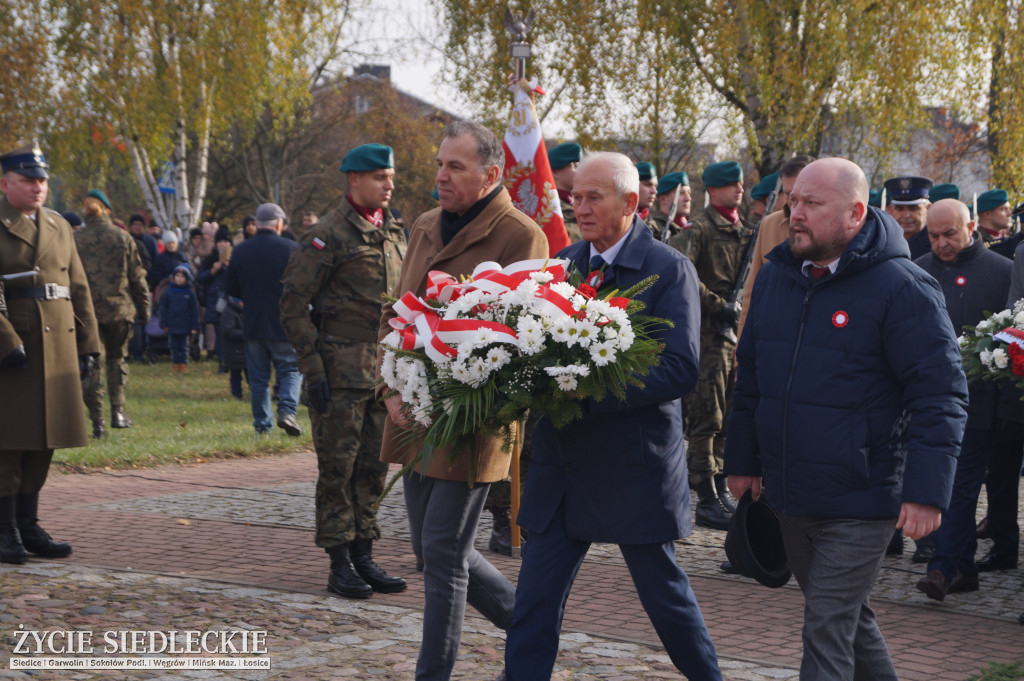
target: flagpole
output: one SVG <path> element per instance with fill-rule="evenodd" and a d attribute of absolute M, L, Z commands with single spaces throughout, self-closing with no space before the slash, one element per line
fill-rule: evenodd
<path fill-rule="evenodd" d="M 505 28 L 511 39 L 510 53 L 515 65 L 515 82 L 519 84 L 526 79 L 526 60 L 530 57 L 531 47 L 527 39 L 527 33 L 533 25 L 535 15 L 532 7 L 524 20 L 521 12 L 514 12 L 506 5 Z M 521 531 L 517 521 L 520 505 L 520 471 L 521 445 L 524 433 L 525 419 L 517 423 L 516 437 L 513 448 L 510 466 L 511 492 L 511 553 L 513 558 L 521 559 Z M 515 97 L 513 93 L 513 108 L 515 105 Z"/>

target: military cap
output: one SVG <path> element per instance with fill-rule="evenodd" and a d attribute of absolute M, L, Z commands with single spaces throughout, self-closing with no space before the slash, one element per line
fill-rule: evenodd
<path fill-rule="evenodd" d="M 105 194 L 101 190 L 97 189 L 92 189 L 88 191 L 86 196 L 94 198 L 98 200 L 104 204 L 108 209 L 112 209 L 111 204 Z"/>
<path fill-rule="evenodd" d="M 648 162 L 640 162 L 635 164 L 635 166 L 639 174 L 640 181 L 646 181 L 656 177 L 656 171 L 654 165 Z"/>
<path fill-rule="evenodd" d="M 49 167 L 41 150 L 36 143 L 19 147 L 0 155 L 0 167 L 4 173 L 12 171 L 33 178 L 49 178 L 48 171 Z"/>
<path fill-rule="evenodd" d="M 743 175 L 742 168 L 738 162 L 734 161 L 724 161 L 710 164 L 706 167 L 702 175 L 702 182 L 707 187 L 719 187 L 743 181 Z"/>
<path fill-rule="evenodd" d="M 940 200 L 950 198 L 957 199 L 961 199 L 961 191 L 958 185 L 951 183 L 935 184 L 928 193 L 928 198 L 930 202 L 934 203 Z"/>
<path fill-rule="evenodd" d="M 929 191 L 933 185 L 933 181 L 929 178 L 918 176 L 899 176 L 887 179 L 884 183 L 889 204 L 896 205 L 916 205 L 928 202 Z"/>
<path fill-rule="evenodd" d="M 1008 202 L 1008 194 L 1005 190 L 999 189 L 993 189 L 978 195 L 977 200 L 977 209 L 979 214 L 999 207 Z"/>
<path fill-rule="evenodd" d="M 869 191 L 869 205 L 877 208 L 881 208 L 881 190 L 873 189 Z"/>
<path fill-rule="evenodd" d="M 768 198 L 776 186 L 779 175 L 777 171 L 766 176 L 755 185 L 751 191 L 751 198 L 757 200 L 764 200 Z"/>
<path fill-rule="evenodd" d="M 75 227 L 80 226 L 83 224 L 82 218 L 74 212 L 67 212 L 62 214 L 62 217 L 68 222 L 71 227 Z"/>
<path fill-rule="evenodd" d="M 282 219 L 286 217 L 284 211 L 277 204 L 271 203 L 263 203 L 257 209 L 255 215 L 255 219 L 257 223 L 262 223 L 274 221 L 278 219 Z"/>
<path fill-rule="evenodd" d="M 579 163 L 582 158 L 582 148 L 577 142 L 567 142 L 555 146 L 548 150 L 548 158 L 550 166 L 553 170 L 558 170 L 574 162 Z"/>
<path fill-rule="evenodd" d="M 373 143 L 369 143 L 351 149 L 345 156 L 339 170 L 343 172 L 364 172 L 394 168 L 394 156 L 393 149 L 389 146 Z"/>
<path fill-rule="evenodd" d="M 689 186 L 688 175 L 684 172 L 673 172 L 662 176 L 659 180 L 657 190 L 657 195 L 662 195 L 674 190 L 678 186 Z"/>

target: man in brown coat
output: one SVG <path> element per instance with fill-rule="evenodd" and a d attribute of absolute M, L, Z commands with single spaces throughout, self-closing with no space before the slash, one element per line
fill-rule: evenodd
<path fill-rule="evenodd" d="M 95 369 L 95 359 L 101 348 L 88 284 L 76 249 L 70 225 L 56 212 L 43 208 L 48 189 L 48 167 L 39 148 L 26 145 L 1 155 L 0 202 L 0 276 L 34 272 L 6 284 L 7 314 L 0 316 L 0 563 L 23 563 L 28 557 L 27 551 L 46 557 L 63 557 L 72 553 L 69 543 L 53 541 L 36 521 L 39 492 L 45 481 L 54 449 L 87 445 L 88 437 L 79 376 Z"/>
<path fill-rule="evenodd" d="M 417 681 L 445 681 L 450 677 L 460 643 L 465 606 L 468 602 L 503 630 L 510 626 L 515 593 L 512 584 L 473 547 L 477 526 L 491 483 L 504 479 L 509 470 L 510 454 L 502 450 L 501 438 L 479 438 L 474 484 L 470 488 L 467 460 L 449 466 L 446 451 L 433 451 L 429 467 L 420 466 L 402 482 L 414 550 L 424 561 L 424 618 L 422 643 L 416 671 Z M 422 297 L 426 291 L 428 270 L 441 270 L 455 276 L 471 273 L 480 262 L 495 261 L 504 266 L 521 260 L 547 257 L 548 247 L 541 228 L 514 207 L 501 181 L 504 158 L 501 141 L 483 126 L 467 120 L 449 124 L 438 152 L 436 182 L 441 206 L 418 217 L 410 232 L 409 245 L 400 279 L 393 293 L 397 298 L 409 290 Z M 423 445 L 402 446 L 396 438 L 409 420 L 399 395 L 386 400 L 388 411 L 381 456 L 386 463 L 407 462 Z M 384 306 L 378 339 L 382 339 L 392 330 L 388 322 L 396 316 L 390 304 Z"/>

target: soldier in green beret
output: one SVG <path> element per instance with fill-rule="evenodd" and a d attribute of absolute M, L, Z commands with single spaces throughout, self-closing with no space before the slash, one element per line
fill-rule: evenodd
<path fill-rule="evenodd" d="M 990 244 L 1008 235 L 1012 222 L 1012 211 L 1008 199 L 1008 193 L 1001 189 L 993 189 L 980 194 L 977 199 L 978 228 L 986 244 Z"/>
<path fill-rule="evenodd" d="M 733 356 L 734 344 L 719 334 L 723 324 L 736 325 L 740 314 L 740 304 L 727 304 L 737 280 L 742 259 L 750 243 L 751 231 L 738 213 L 744 193 L 742 167 L 733 160 L 710 164 L 701 177 L 709 196 L 709 203 L 693 220 L 693 228 L 685 230 L 671 239 L 668 243 L 690 257 L 697 270 L 701 303 L 701 343 L 699 376 L 696 388 L 686 399 L 689 481 L 698 496 L 695 518 L 698 525 L 715 529 L 727 529 L 734 503 L 726 488 L 723 459 L 726 432 L 725 419 L 730 409 L 735 373 Z"/>
<path fill-rule="evenodd" d="M 869 206 L 881 208 L 881 190 L 871 189 L 869 192 Z"/>
<path fill-rule="evenodd" d="M 88 284 L 69 224 L 56 212 L 43 207 L 48 191 L 48 166 L 40 148 L 31 144 L 0 155 L 0 191 L 0 275 L 28 274 L 5 284 L 6 309 L 0 316 L 0 520 L 0 563 L 24 563 L 30 553 L 51 558 L 65 557 L 73 552 L 70 543 L 55 541 L 39 525 L 37 515 L 39 497 L 55 449 L 85 446 L 89 441 L 79 381 L 93 371 L 101 347 Z"/>
<path fill-rule="evenodd" d="M 85 220 L 83 228 L 74 233 L 75 241 L 89 284 L 100 336 L 104 350 L 101 357 L 105 356 L 107 390 L 110 397 L 111 427 L 126 428 L 133 425 L 125 414 L 125 390 L 129 371 L 126 359 L 136 317 L 144 324 L 149 318 L 149 290 L 146 280 L 146 272 L 135 241 L 128 233 L 114 225 L 111 219 L 111 204 L 102 190 L 94 189 L 89 191 L 84 201 Z M 93 428 L 93 436 L 99 438 L 105 434 L 103 405 L 104 393 L 101 371 L 95 371 L 83 384 L 83 392 Z"/>
<path fill-rule="evenodd" d="M 572 243 L 582 240 L 582 236 L 576 220 L 572 202 L 572 187 L 577 165 L 582 160 L 582 146 L 575 142 L 567 142 L 552 147 L 548 152 L 548 158 L 552 171 L 560 201 L 560 206 L 567 233 Z"/>
<path fill-rule="evenodd" d="M 368 143 L 347 152 L 340 169 L 348 179 L 349 191 L 341 206 L 311 225 L 292 254 L 282 278 L 281 322 L 298 358 L 299 368 L 305 379 L 319 469 L 316 493 L 316 544 L 325 549 L 331 560 L 328 590 L 348 598 L 368 598 L 373 591 L 391 593 L 405 590 L 404 579 L 387 575 L 372 559 L 372 542 L 381 537 L 374 504 L 384 488 L 387 466 L 380 457 L 386 411 L 374 396 L 378 328 L 385 296 L 396 287 L 407 245 L 403 230 L 394 221 L 389 205 L 394 185 L 394 156 L 391 147 Z"/>
<path fill-rule="evenodd" d="M 773 172 L 760 180 L 753 188 L 750 195 L 751 201 L 748 213 L 748 221 L 752 226 L 760 222 L 766 207 L 766 202 L 768 198 L 774 190 L 778 181 L 779 173 Z"/>
<path fill-rule="evenodd" d="M 678 196 L 675 216 L 671 225 L 669 239 L 690 226 L 689 217 L 692 202 L 691 191 L 687 174 L 683 172 L 672 172 L 660 177 L 657 186 L 657 194 L 655 202 L 651 207 L 649 218 L 646 222 L 653 232 L 656 240 L 662 240 L 662 232 L 666 224 L 673 199 L 677 197 L 676 189 L 678 188 Z"/>
<path fill-rule="evenodd" d="M 635 164 L 640 178 L 640 187 L 638 203 L 636 214 L 646 223 L 650 216 L 652 206 L 657 195 L 658 179 L 654 165 L 648 162 L 639 162 Z"/>
<path fill-rule="evenodd" d="M 961 191 L 958 185 L 951 183 L 943 183 L 934 185 L 929 191 L 928 196 L 929 202 L 933 204 L 941 200 L 951 198 L 959 200 L 961 197 Z"/>

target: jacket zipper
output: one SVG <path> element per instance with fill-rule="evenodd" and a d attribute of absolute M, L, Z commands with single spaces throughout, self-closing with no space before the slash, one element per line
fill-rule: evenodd
<path fill-rule="evenodd" d="M 781 458 L 782 468 L 782 508 L 779 513 L 785 513 L 788 499 L 787 488 L 787 468 L 786 464 L 788 457 L 788 421 L 790 401 L 790 395 L 796 366 L 802 342 L 802 337 L 805 326 L 808 305 L 814 289 L 810 288 L 806 293 L 803 301 L 799 324 L 786 387 L 783 414 L 782 454 Z"/>

